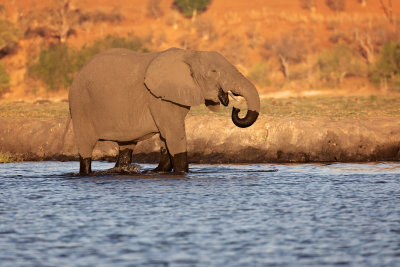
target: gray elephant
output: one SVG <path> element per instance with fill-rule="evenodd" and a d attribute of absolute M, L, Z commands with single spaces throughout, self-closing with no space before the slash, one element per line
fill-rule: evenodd
<path fill-rule="evenodd" d="M 85 175 L 91 173 L 91 163 L 92 151 L 97 141 L 116 141 L 119 146 L 119 155 L 115 166 L 130 168 L 132 159 L 132 151 L 137 142 L 144 140 L 158 133 L 161 140 L 161 156 L 160 163 L 154 172 L 170 172 L 181 173 L 188 172 L 188 165 L 185 126 L 185 118 L 191 107 L 203 103 L 212 110 L 217 110 L 221 102 L 226 107 L 229 102 L 228 94 L 244 97 L 247 103 L 248 110 L 244 118 L 239 118 L 239 109 L 233 107 L 232 114 L 232 121 L 239 127 L 248 127 L 256 121 L 260 108 L 260 102 L 258 93 L 254 85 L 248 80 L 230 63 L 223 56 L 216 52 L 184 50 L 172 48 L 165 51 L 152 53 L 138 53 L 125 49 L 110 49 L 95 56 L 87 62 L 74 79 L 69 94 L 70 113 L 80 158 L 80 174 Z"/>

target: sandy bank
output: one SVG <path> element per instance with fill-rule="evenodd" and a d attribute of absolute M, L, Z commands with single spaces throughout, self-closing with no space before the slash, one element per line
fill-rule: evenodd
<path fill-rule="evenodd" d="M 363 120 L 353 119 L 346 119 L 335 121 L 323 118 L 316 118 L 309 120 L 303 120 L 287 118 L 271 120 L 262 116 L 252 127 L 245 129 L 240 129 L 234 126 L 230 118 L 213 116 L 199 115 L 186 118 L 186 127 L 188 142 L 189 162 L 204 163 L 250 163 L 273 162 L 326 162 L 337 161 L 350 162 L 400 160 L 400 125 L 397 118 L 381 118 Z M 62 138 L 66 123 L 66 119 L 22 119 L 0 118 L 0 152 L 7 152 L 17 155 L 24 160 L 70 160 L 77 159 L 77 148 L 75 144 L 71 124 L 68 130 L 63 145 Z M 156 162 L 158 158 L 158 135 L 150 139 L 139 143 L 134 153 L 136 162 Z M 114 142 L 98 142 L 93 154 L 95 159 L 113 159 L 117 154 L 118 150 Z"/>

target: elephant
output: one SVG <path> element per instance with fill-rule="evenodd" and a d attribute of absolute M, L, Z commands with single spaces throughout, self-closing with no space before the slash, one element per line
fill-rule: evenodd
<path fill-rule="evenodd" d="M 69 93 L 69 108 L 79 155 L 81 176 L 91 174 L 92 152 L 97 141 L 115 141 L 119 146 L 119 153 L 115 167 L 124 168 L 131 166 L 133 149 L 137 143 L 159 133 L 160 141 L 160 162 L 153 172 L 163 172 L 184 173 L 188 172 L 187 144 L 185 129 L 185 117 L 192 106 L 204 104 L 212 111 L 218 111 L 221 102 L 226 107 L 230 101 L 228 95 L 244 97 L 247 103 L 247 114 L 240 119 L 238 108 L 232 107 L 232 120 L 235 125 L 243 128 L 251 126 L 257 119 L 260 111 L 260 99 L 256 87 L 246 78 L 220 53 L 213 51 L 201 51 L 172 48 L 159 52 L 140 53 L 121 48 L 113 48 L 97 54 L 84 65 L 74 78 Z"/>

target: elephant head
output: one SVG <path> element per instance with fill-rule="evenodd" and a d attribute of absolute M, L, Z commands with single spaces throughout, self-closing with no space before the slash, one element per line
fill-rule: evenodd
<path fill-rule="evenodd" d="M 220 54 L 216 52 L 184 50 L 173 48 L 159 54 L 149 65 L 146 71 L 145 81 L 145 85 L 154 96 L 185 106 L 195 106 L 203 103 L 209 108 L 214 111 L 218 110 L 221 102 L 226 107 L 229 103 L 228 93 L 232 96 L 240 96 L 244 97 L 247 103 L 248 109 L 245 118 L 239 118 L 238 114 L 240 110 L 234 107 L 232 111 L 232 121 L 239 127 L 245 128 L 251 126 L 257 119 L 260 109 L 260 101 L 258 93 L 254 85 L 247 79 L 229 62 Z"/>

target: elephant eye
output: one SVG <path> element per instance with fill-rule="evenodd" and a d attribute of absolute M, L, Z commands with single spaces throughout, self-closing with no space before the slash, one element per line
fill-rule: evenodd
<path fill-rule="evenodd" d="M 211 70 L 211 72 L 216 72 L 216 70 Z"/>

